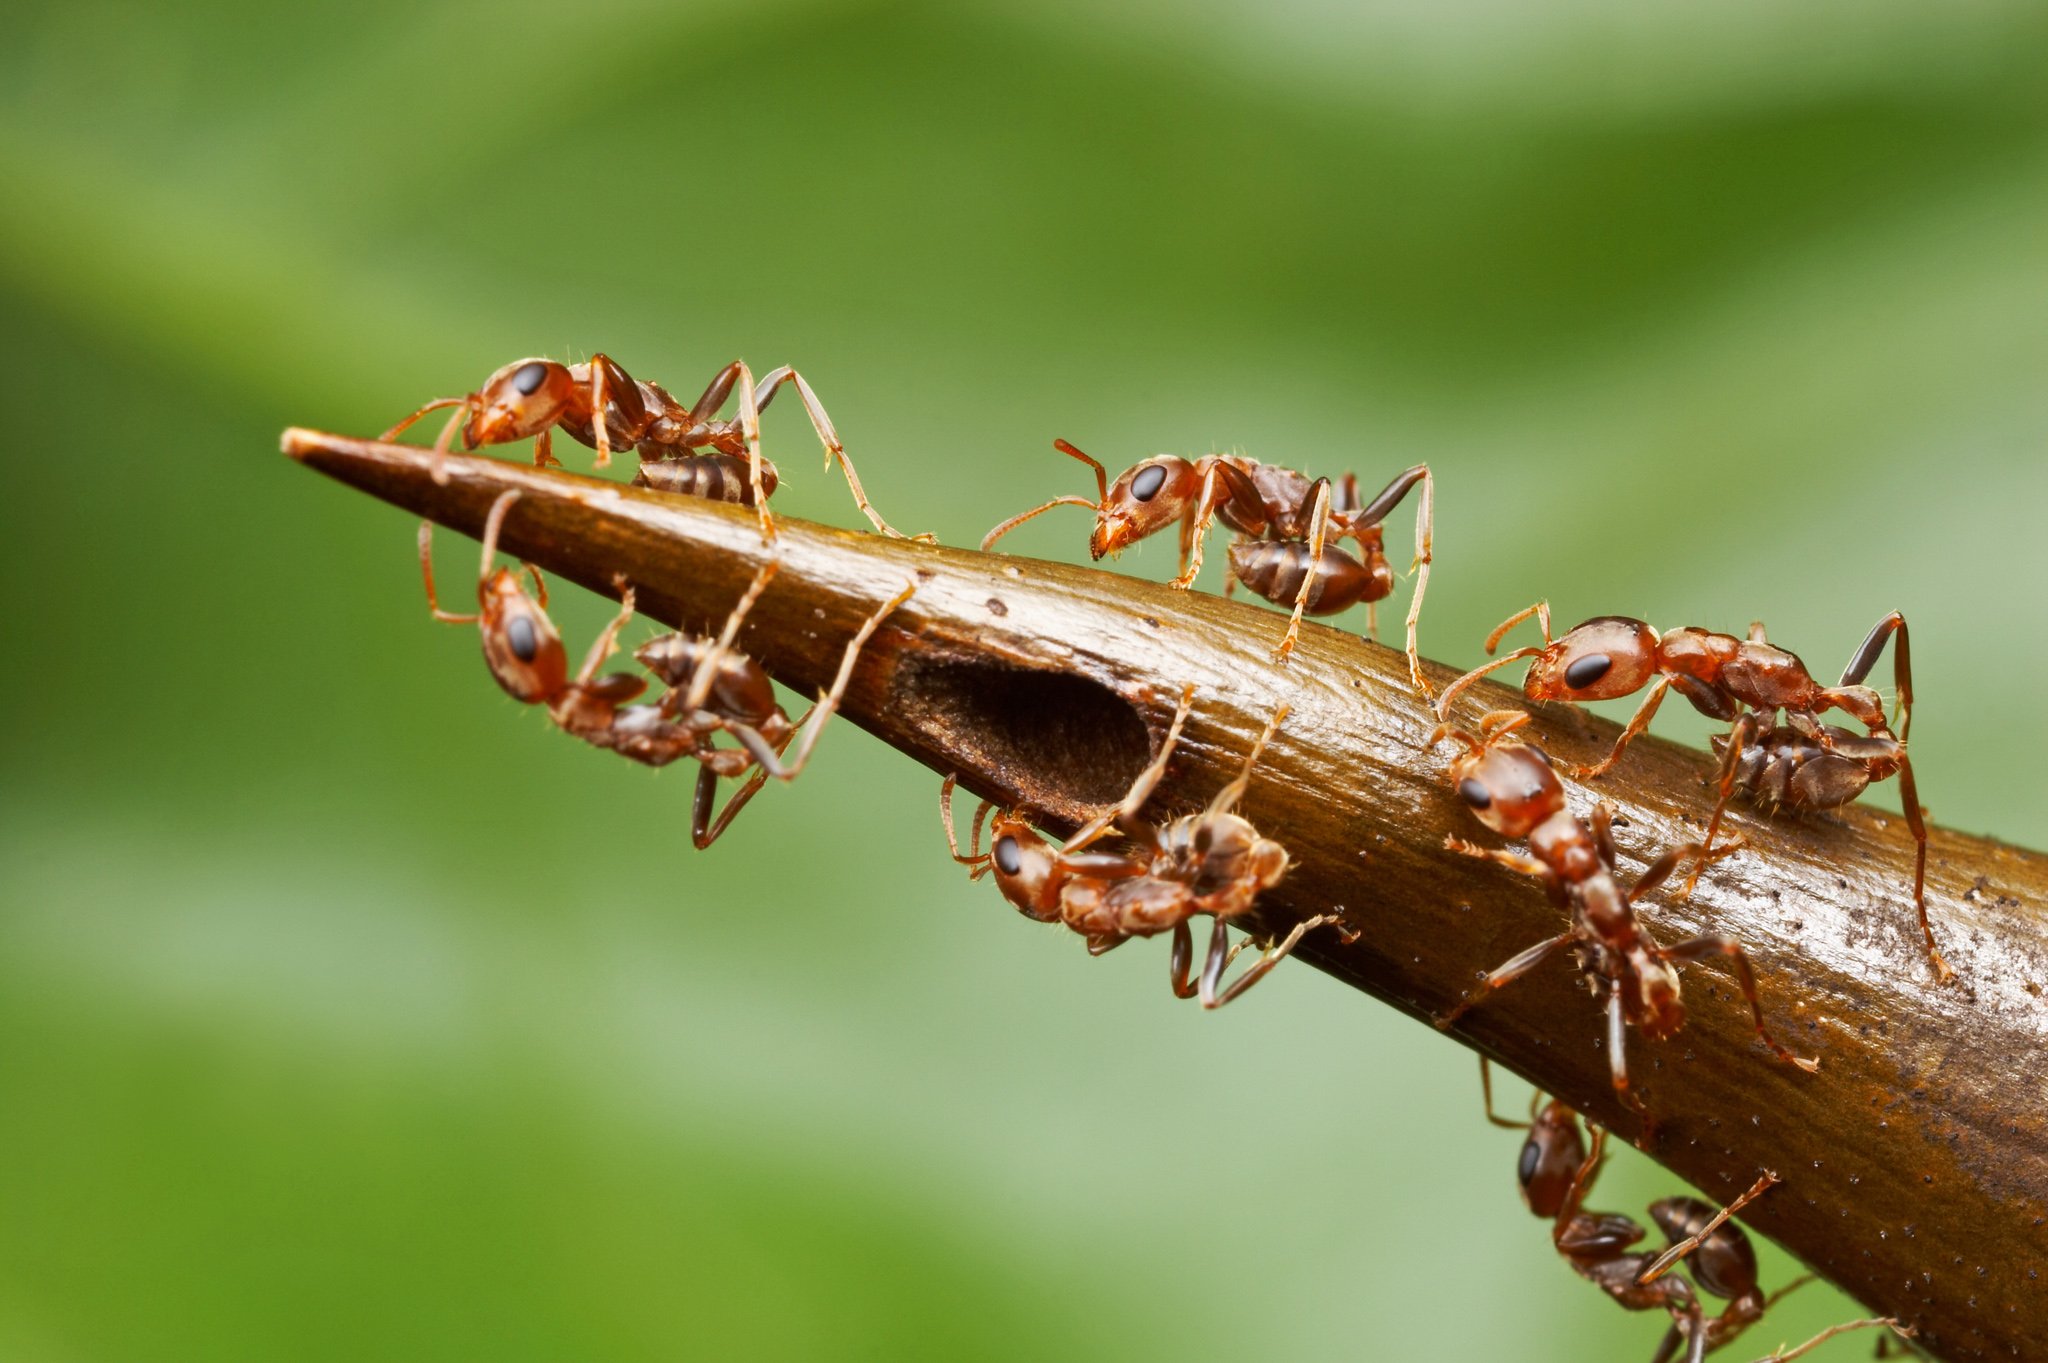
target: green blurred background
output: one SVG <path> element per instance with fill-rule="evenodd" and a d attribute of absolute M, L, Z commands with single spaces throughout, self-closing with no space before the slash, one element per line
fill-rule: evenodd
<path fill-rule="evenodd" d="M 689 772 L 651 773 L 585 749 L 497 692 L 467 632 L 427 620 L 404 516 L 289 465 L 275 438 L 290 423 L 366 433 L 520 355 L 606 352 L 689 395 L 731 356 L 804 368 L 892 522 L 957 541 L 1085 477 L 1048 447 L 1064 435 L 1118 467 L 1152 451 L 1229 449 L 1378 483 L 1425 458 L 1441 480 L 1425 653 L 1469 664 L 1488 625 L 1525 602 L 1738 629 L 1757 615 L 1825 672 L 1894 606 L 1915 628 L 1921 790 L 1938 820 L 2039 845 L 2048 797 L 2038 775 L 2048 488 L 2048 13 L 2035 3 L 1559 3 L 990 5 L 361 3 L 332 9 L 15 2 L 0 63 L 0 292 L 12 453 L 0 542 L 9 625 L 0 791 L 0 1357 L 11 1359 L 1646 1358 L 1661 1330 L 1573 1279 L 1514 1195 L 1515 1137 L 1482 1124 L 1469 1054 L 1300 967 L 1218 1016 L 1172 1001 L 1157 944 L 1091 962 L 1074 939 L 1025 924 L 943 857 L 931 777 L 846 725 L 796 786 L 769 790 L 710 855 L 688 849 Z M 766 423 L 786 515 L 859 523 L 793 407 Z M 1854 1311 L 1816 1287 L 1744 1340 L 1750 1356 Z M 1635 1211 L 1675 1180 L 1628 1153 L 1598 1202 Z M 1087 518 L 1067 510 L 1020 532 L 1014 550 L 1079 558 Z M 568 592 L 556 616 L 578 650 L 604 611 Z M 1120 565 L 1163 577 L 1169 548 Z"/>

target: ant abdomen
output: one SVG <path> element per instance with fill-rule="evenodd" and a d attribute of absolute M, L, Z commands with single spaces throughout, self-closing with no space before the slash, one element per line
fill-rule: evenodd
<path fill-rule="evenodd" d="M 1319 563 L 1306 541 L 1241 541 L 1232 544 L 1229 551 L 1230 568 L 1238 580 L 1260 597 L 1280 604 L 1296 600 L 1307 577 L 1314 572 L 1303 612 L 1313 615 L 1336 614 L 1358 603 L 1385 599 L 1393 589 L 1393 572 L 1382 559 L 1368 566 L 1346 551 L 1325 543 Z"/>
<path fill-rule="evenodd" d="M 666 492 L 748 507 L 755 506 L 746 458 L 714 453 L 666 458 L 642 463 L 631 485 Z M 773 495 L 778 480 L 773 465 L 764 459 L 761 471 L 764 493 Z"/>

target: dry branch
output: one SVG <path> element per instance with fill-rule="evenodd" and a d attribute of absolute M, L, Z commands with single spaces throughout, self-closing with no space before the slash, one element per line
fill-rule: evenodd
<path fill-rule="evenodd" d="M 1406 688 L 1399 652 L 1314 626 L 1284 669 L 1267 660 L 1281 622 L 1259 609 L 1098 571 L 906 543 L 783 520 L 780 573 L 740 640 L 781 680 L 810 693 L 828 677 L 857 621 L 909 577 L 920 585 L 866 652 L 843 713 L 895 747 L 989 799 L 1034 806 L 1061 832 L 1120 794 L 1151 753 L 1184 682 L 1199 686 L 1196 709 L 1159 803 L 1187 806 L 1217 789 L 1278 701 L 1293 708 L 1252 785 L 1245 812 L 1292 850 L 1297 868 L 1262 904 L 1271 930 L 1342 904 L 1363 936 L 1346 946 L 1327 928 L 1309 935 L 1299 954 L 1330 974 L 1424 1021 L 1443 1014 L 1487 968 L 1560 927 L 1556 911 L 1531 881 L 1441 849 L 1446 833 L 1484 837 L 1442 783 L 1444 751 L 1421 748 L 1433 720 Z M 1937 987 L 1921 947 L 1910 898 L 1912 842 L 1897 817 L 1860 807 L 1800 823 L 1736 815 L 1753 849 L 1714 868 L 1689 904 L 1659 896 L 1650 921 L 1665 942 L 1709 928 L 1737 934 L 1756 959 L 1768 1019 L 1795 1049 L 1822 1059 L 1816 1076 L 1774 1062 L 1756 1045 L 1732 979 L 1711 965 L 1686 971 L 1690 1024 L 1669 1043 L 1630 1042 L 1640 1093 L 1658 1121 L 1651 1155 L 1714 1198 L 1730 1199 L 1767 1167 L 1786 1180 L 1743 1217 L 1869 1307 L 1917 1326 L 1922 1347 L 1941 1359 L 2048 1359 L 2048 999 L 2048 859 L 1939 828 L 1933 831 L 1928 890 L 1937 933 L 1960 981 Z M 642 611 L 673 626 L 720 621 L 766 553 L 750 513 L 506 462 L 453 457 L 447 485 L 432 483 L 424 451 L 292 430 L 285 449 L 322 472 L 474 537 L 501 490 L 525 491 L 504 525 L 505 549 L 608 596 L 615 572 L 637 584 Z M 1538 971 L 1465 1016 L 1453 1035 L 1628 1137 L 1641 1128 L 1607 1083 L 1600 1012 L 1562 964 Z M 1598 789 L 1621 809 L 1623 858 L 1639 865 L 1705 826 L 1707 756 L 1648 739 Z M 1536 737 L 1566 760 L 1589 760 L 1612 742 L 1615 726 L 1566 707 L 1539 712 Z M 1521 703 L 1516 692 L 1479 687 L 1474 709 Z"/>

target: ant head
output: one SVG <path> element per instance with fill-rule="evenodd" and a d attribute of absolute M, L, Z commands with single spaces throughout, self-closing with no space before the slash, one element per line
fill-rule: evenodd
<path fill-rule="evenodd" d="M 1624 1013 L 1636 1025 L 1645 1039 L 1653 1042 L 1667 1040 L 1682 1028 L 1686 1015 L 1682 1001 L 1678 974 L 1670 964 L 1647 946 L 1638 945 L 1628 949 L 1622 984 Z"/>
<path fill-rule="evenodd" d="M 1730 1300 L 1755 1290 L 1758 1284 L 1758 1265 L 1755 1251 L 1745 1232 L 1732 1221 L 1726 1221 L 1706 1237 L 1687 1259 L 1696 1286 L 1714 1296 Z M 1661 1199 L 1649 1207 L 1651 1217 L 1672 1243 L 1696 1234 L 1716 1213 L 1716 1208 L 1700 1200 L 1684 1196 Z"/>
<path fill-rule="evenodd" d="M 1447 776 L 1462 802 L 1489 828 L 1509 838 L 1522 838 L 1564 807 L 1563 787 L 1542 750 L 1526 743 L 1497 741 L 1503 736 L 1497 732 L 1483 742 L 1453 730 L 1450 735 L 1464 739 L 1469 747 L 1450 762 Z"/>
<path fill-rule="evenodd" d="M 1098 509 L 1098 520 L 1090 541 L 1090 554 L 1095 560 L 1113 554 L 1179 521 L 1200 484 L 1193 464 L 1178 456 L 1162 453 L 1127 470 L 1111 485 Z"/>
<path fill-rule="evenodd" d="M 991 820 L 988 868 L 993 872 L 999 890 L 1022 914 L 1040 921 L 1059 921 L 1059 890 L 1064 877 L 1060 874 L 1055 851 L 1026 821 L 1021 810 L 998 814 Z"/>
<path fill-rule="evenodd" d="M 1612 699 L 1632 694 L 1650 682 L 1657 672 L 1658 633 L 1641 620 L 1619 617 L 1600 617 L 1582 623 L 1542 649 L 1531 664 L 1524 682 L 1525 694 L 1532 699 L 1583 701 Z"/>
<path fill-rule="evenodd" d="M 1562 1208 L 1578 1168 L 1584 1162 L 1586 1150 L 1575 1112 L 1564 1104 L 1553 1099 L 1536 1116 L 1519 1157 L 1517 1174 L 1525 1204 L 1538 1217 L 1554 1218 Z"/>
<path fill-rule="evenodd" d="M 575 385 L 566 366 L 542 359 L 516 361 L 497 370 L 470 400 L 471 414 L 463 436 L 465 449 L 504 443 L 536 435 L 556 423 L 573 401 Z"/>
<path fill-rule="evenodd" d="M 524 703 L 544 703 L 552 701 L 567 688 L 567 659 L 559 636 L 543 608 L 527 593 L 516 569 L 498 568 L 485 579 L 480 593 L 482 642 L 487 663 L 493 675 L 506 692 Z"/>

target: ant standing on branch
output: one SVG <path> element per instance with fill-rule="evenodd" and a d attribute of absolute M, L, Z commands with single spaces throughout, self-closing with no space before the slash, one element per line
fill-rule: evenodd
<path fill-rule="evenodd" d="M 1679 897 L 1689 896 L 1707 862 L 1727 804 L 1738 788 L 1767 805 L 1802 811 L 1840 807 L 1854 800 L 1870 783 L 1898 775 L 1904 819 L 1916 841 L 1914 900 L 1929 959 L 1941 984 L 1955 975 L 1937 948 L 1928 918 L 1925 890 L 1928 835 L 1906 746 L 1913 704 L 1909 636 L 1904 617 L 1895 610 L 1880 620 L 1853 654 L 1837 686 L 1820 685 L 1797 655 L 1768 643 L 1762 622 L 1753 624 L 1746 639 L 1690 627 L 1661 633 L 1640 619 L 1596 616 L 1553 640 L 1548 602 L 1539 602 L 1505 620 L 1485 641 L 1490 655 L 1510 629 L 1534 615 L 1543 631 L 1544 644 L 1519 649 L 1467 673 L 1448 686 L 1437 706 L 1439 720 L 1447 717 L 1454 697 L 1479 678 L 1518 659 L 1531 658 L 1523 690 L 1530 700 L 1579 702 L 1615 699 L 1651 688 L 1609 754 L 1599 764 L 1572 772 L 1581 779 L 1600 776 L 1614 765 L 1629 742 L 1647 729 L 1667 690 L 1675 688 L 1708 718 L 1733 722 L 1729 733 L 1715 744 L 1722 757 L 1718 798 L 1698 857 Z M 1863 683 L 1891 641 L 1900 721 L 1895 735 L 1878 692 Z M 1860 739 L 1818 718 L 1830 709 L 1843 710 L 1869 731 Z"/>
<path fill-rule="evenodd" d="M 696 403 L 686 408 L 658 384 L 634 379 L 607 355 L 597 354 L 587 364 L 567 365 L 544 359 L 517 360 L 498 369 L 475 393 L 430 401 L 383 434 L 388 442 L 433 410 L 454 408 L 434 445 L 437 456 L 445 456 L 459 426 L 465 451 L 533 437 L 536 466 L 553 466 L 552 433 L 556 427 L 597 452 L 595 467 L 608 467 L 613 448 L 637 449 L 642 463 L 633 485 L 755 508 L 765 542 L 776 533 L 767 501 L 778 483 L 775 467 L 760 454 L 759 417 L 785 383 L 795 388 L 825 450 L 827 468 L 837 461 L 863 514 L 883 535 L 905 539 L 873 509 L 832 423 L 807 381 L 790 366 L 777 367 L 757 387 L 749 367 L 737 359 L 718 372 Z M 737 391 L 737 416 L 721 420 L 716 414 Z M 445 466 L 437 459 L 435 481 L 447 482 Z"/>
<path fill-rule="evenodd" d="M 995 526 L 980 544 L 984 552 L 1009 531 L 1057 505 L 1082 505 L 1098 513 L 1089 551 L 1098 560 L 1179 522 L 1182 572 L 1168 585 L 1189 590 L 1201 569 L 1205 536 L 1215 518 L 1240 534 L 1230 549 L 1231 576 L 1267 601 L 1294 607 L 1288 627 L 1272 656 L 1283 662 L 1295 646 L 1303 614 L 1332 615 L 1363 601 L 1369 606 L 1369 632 L 1376 636 L 1376 603 L 1392 593 L 1394 578 L 1383 552 L 1383 521 L 1418 483 L 1421 487 L 1416 526 L 1416 590 L 1407 619 L 1407 649 L 1412 685 L 1426 702 L 1431 696 L 1420 668 L 1416 634 L 1432 556 L 1433 485 L 1427 464 L 1400 473 L 1369 505 L 1359 506 L 1355 475 L 1345 475 L 1341 496 L 1333 500 L 1331 481 L 1240 456 L 1211 455 L 1192 461 L 1164 453 L 1133 466 L 1111 484 L 1101 463 L 1062 439 L 1054 447 L 1094 469 L 1099 497 L 1062 496 Z M 1358 558 L 1340 548 L 1346 537 L 1358 544 Z"/>

